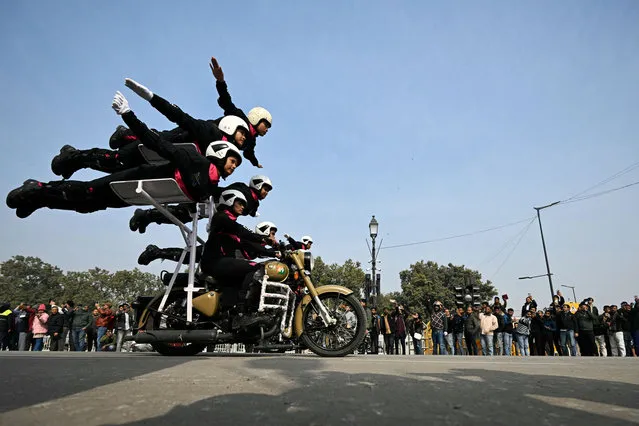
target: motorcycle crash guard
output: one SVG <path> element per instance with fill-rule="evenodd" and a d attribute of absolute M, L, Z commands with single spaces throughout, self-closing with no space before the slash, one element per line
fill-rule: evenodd
<path fill-rule="evenodd" d="M 303 329 L 303 322 L 302 315 L 305 308 L 312 300 L 312 295 L 306 294 L 296 308 L 295 312 L 294 321 L 295 333 L 297 337 L 301 336 Z M 326 285 L 324 286 L 316 287 L 316 290 L 319 295 L 326 293 L 338 293 L 347 296 L 353 293 L 353 291 L 345 287 L 334 285 Z"/>

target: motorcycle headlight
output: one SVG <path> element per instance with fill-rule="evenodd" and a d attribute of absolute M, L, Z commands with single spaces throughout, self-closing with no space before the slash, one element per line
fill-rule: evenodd
<path fill-rule="evenodd" d="M 314 259 L 312 254 L 309 250 L 304 253 L 304 267 L 308 272 L 312 272 L 314 265 Z"/>

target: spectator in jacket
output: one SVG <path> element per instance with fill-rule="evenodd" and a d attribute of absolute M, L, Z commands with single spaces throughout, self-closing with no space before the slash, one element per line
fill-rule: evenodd
<path fill-rule="evenodd" d="M 97 332 L 97 339 L 100 343 L 102 339 L 108 329 L 113 329 L 112 322 L 114 317 L 113 312 L 111 309 L 112 305 L 108 302 L 104 303 L 102 307 L 96 302 L 95 307 L 98 311 L 99 315 L 96 320 Z M 98 351 L 102 351 L 102 344 L 100 344 L 97 349 Z"/>
<path fill-rule="evenodd" d="M 56 305 L 51 305 L 51 313 L 47 322 L 48 328 L 48 333 L 50 337 L 50 343 L 49 345 L 50 351 L 64 351 L 66 341 L 62 340 L 64 323 L 64 315 L 59 312 L 59 307 Z"/>
<path fill-rule="evenodd" d="M 464 354 L 463 342 L 464 334 L 464 324 L 465 320 L 464 317 L 463 308 L 458 307 L 454 316 L 453 317 L 452 322 L 453 343 L 455 354 L 460 355 Z"/>
<path fill-rule="evenodd" d="M 625 357 L 626 353 L 625 343 L 623 333 L 623 328 L 627 320 L 622 312 L 619 311 L 617 305 L 612 305 L 611 309 L 610 332 L 609 332 L 611 348 L 611 356 L 616 356 Z"/>
<path fill-rule="evenodd" d="M 132 316 L 129 311 L 129 305 L 125 303 L 119 306 L 119 309 L 115 316 L 115 320 L 117 333 L 117 339 L 116 352 L 120 352 L 122 348 L 125 337 L 132 334 L 133 324 L 133 320 Z"/>
<path fill-rule="evenodd" d="M 417 313 L 413 313 L 411 320 L 409 324 L 409 332 L 411 335 L 413 343 L 415 355 L 423 355 L 423 351 L 422 342 L 424 330 L 424 326 L 421 315 Z"/>
<path fill-rule="evenodd" d="M 384 308 L 384 313 L 381 318 L 382 332 L 384 336 L 384 349 L 386 354 L 393 354 L 393 350 L 395 329 L 395 322 L 393 321 L 388 308 Z"/>
<path fill-rule="evenodd" d="M 577 329 L 575 333 L 580 350 L 582 356 L 597 356 L 597 351 L 595 343 L 594 330 L 594 325 L 596 321 L 596 317 L 591 311 L 587 303 L 582 302 L 579 307 L 578 311 L 575 315 L 577 325 Z"/>
<path fill-rule="evenodd" d="M 94 309 L 92 313 L 91 320 L 91 325 L 86 329 L 87 343 L 87 352 L 91 352 L 95 346 L 96 352 L 98 348 L 97 334 L 97 330 L 96 321 L 99 316 L 99 313 L 97 309 Z M 87 304 L 86 308 L 89 309 L 89 307 Z"/>
<path fill-rule="evenodd" d="M 545 356 L 544 328 L 543 321 L 543 312 L 540 310 L 538 311 L 534 308 L 530 310 L 534 313 L 531 319 L 531 330 L 532 346 L 530 347 L 531 355 L 540 356 Z"/>
<path fill-rule="evenodd" d="M 630 329 L 633 340 L 634 347 L 636 356 L 639 356 L 639 296 L 635 295 L 634 300 L 635 300 L 634 305 L 631 310 L 630 317 Z"/>
<path fill-rule="evenodd" d="M 552 309 L 547 309 L 543 317 L 543 332 L 544 348 L 547 355 L 551 356 L 555 356 L 554 335 L 557 329 L 555 320 Z M 559 354 L 561 353 L 559 350 Z"/>
<path fill-rule="evenodd" d="M 529 347 L 529 341 L 528 337 L 530 333 L 530 329 L 532 318 L 533 313 L 531 311 L 527 311 L 523 317 L 518 319 L 514 319 L 515 336 L 517 341 L 517 345 L 522 356 L 530 356 Z"/>
<path fill-rule="evenodd" d="M 529 294 L 525 301 L 524 305 L 522 307 L 521 313 L 521 317 L 525 317 L 527 312 L 529 311 L 533 308 L 537 308 L 537 304 L 530 294 Z"/>
<path fill-rule="evenodd" d="M 75 346 L 75 351 L 84 351 L 86 346 L 86 332 L 87 328 L 91 326 L 92 319 L 90 314 L 88 311 L 88 306 L 80 307 L 81 306 L 76 306 L 72 324 L 71 331 L 73 338 Z"/>
<path fill-rule="evenodd" d="M 560 335 L 560 342 L 562 349 L 559 355 L 566 356 L 570 353 L 571 356 L 576 356 L 576 350 L 575 331 L 577 327 L 576 320 L 570 310 L 570 306 L 566 304 L 562 304 L 562 310 L 556 314 L 556 325 Z M 569 351 L 568 343 L 571 346 Z"/>
<path fill-rule="evenodd" d="M 116 342 L 115 344 L 116 339 L 111 329 L 107 329 L 104 336 L 102 336 L 99 342 L 99 351 L 115 351 L 116 347 Z"/>
<path fill-rule="evenodd" d="M 477 339 L 479 338 L 480 330 L 480 322 L 478 312 L 470 306 L 468 305 L 464 321 L 464 333 L 468 355 L 478 355 Z"/>
<path fill-rule="evenodd" d="M 35 316 L 35 310 L 31 306 L 21 302 L 14 311 L 14 313 L 16 320 L 16 330 L 18 333 L 18 351 L 27 351 L 29 347 L 31 325 Z"/>
<path fill-rule="evenodd" d="M 497 304 L 493 310 L 494 311 L 493 315 L 497 318 L 498 325 L 493 334 L 493 345 L 495 349 L 495 353 L 498 355 L 503 355 L 503 336 L 504 324 L 502 308 L 501 304 Z"/>
<path fill-rule="evenodd" d="M 61 313 L 64 317 L 64 321 L 62 337 L 62 341 L 66 342 L 68 335 L 69 339 L 69 351 L 75 351 L 75 345 L 74 347 L 73 337 L 71 334 L 71 327 L 75 310 L 75 304 L 73 300 L 68 300 L 62 308 Z"/>
<path fill-rule="evenodd" d="M 33 337 L 33 346 L 32 351 L 42 351 L 43 347 L 43 340 L 48 331 L 47 323 L 49 316 L 46 312 L 46 307 L 44 304 L 40 304 L 34 319 L 32 327 Z"/>
<path fill-rule="evenodd" d="M 631 318 L 632 308 L 629 303 L 625 301 L 621 303 L 621 308 L 620 312 L 624 319 L 621 326 L 623 333 L 624 342 L 626 355 L 628 357 L 633 357 L 633 343 L 631 331 Z"/>
<path fill-rule="evenodd" d="M 14 323 L 14 315 L 9 303 L 0 303 L 0 351 L 9 350 L 9 333 L 13 331 Z"/>
<path fill-rule="evenodd" d="M 513 319 L 514 309 L 509 308 L 507 312 L 503 316 L 503 322 L 502 345 L 504 350 L 503 354 L 510 357 L 512 347 L 514 327 L 513 326 Z"/>
<path fill-rule="evenodd" d="M 455 355 L 454 337 L 453 330 L 453 325 L 454 313 L 452 313 L 447 309 L 443 310 L 447 320 L 447 327 L 445 333 L 444 339 L 446 343 L 447 353 L 451 355 Z"/>
<path fill-rule="evenodd" d="M 599 316 L 598 320 L 594 325 L 594 331 L 596 343 L 598 347 L 598 355 L 604 357 L 608 356 L 610 347 L 609 336 L 610 311 L 610 307 L 606 305 L 604 308 L 604 312 Z"/>
<path fill-rule="evenodd" d="M 402 351 L 402 355 L 406 355 L 406 347 L 405 342 L 407 330 L 406 329 L 405 316 L 404 308 L 400 305 L 395 308 L 392 315 L 392 319 L 395 323 L 394 346 L 394 353 L 399 356 L 399 347 L 401 346 Z"/>
<path fill-rule="evenodd" d="M 485 312 L 479 314 L 481 332 L 481 336 L 482 354 L 485 356 L 492 356 L 494 351 L 493 344 L 493 335 L 494 331 L 498 328 L 498 322 L 497 318 L 493 315 L 490 307 L 486 307 Z"/>
<path fill-rule="evenodd" d="M 371 346 L 371 354 L 379 354 L 379 337 L 381 330 L 381 316 L 377 312 L 377 307 L 373 307 L 371 310 L 371 328 L 370 332 Z"/>
<path fill-rule="evenodd" d="M 437 301 L 431 306 L 429 302 L 425 305 L 431 316 L 431 324 L 433 347 L 433 355 L 447 355 L 446 347 L 444 339 L 447 333 L 448 323 L 448 319 L 443 309 L 442 303 Z"/>

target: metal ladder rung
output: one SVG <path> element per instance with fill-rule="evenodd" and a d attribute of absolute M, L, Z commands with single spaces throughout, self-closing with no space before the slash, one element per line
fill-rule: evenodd
<path fill-rule="evenodd" d="M 269 293 L 265 293 L 264 296 L 264 298 L 274 298 L 288 300 L 288 296 L 287 295 L 275 294 Z"/>
<path fill-rule="evenodd" d="M 286 307 L 285 305 L 277 305 L 265 304 L 264 303 L 263 308 L 265 308 L 282 309 Z"/>

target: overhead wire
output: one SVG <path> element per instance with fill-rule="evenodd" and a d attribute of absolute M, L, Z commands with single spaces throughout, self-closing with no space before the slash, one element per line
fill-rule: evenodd
<path fill-rule="evenodd" d="M 401 244 L 383 247 L 384 250 L 388 249 L 404 247 L 416 245 L 426 244 L 436 242 L 471 236 L 492 231 L 501 229 L 512 226 L 529 221 L 531 217 L 517 221 L 505 224 L 472 232 L 444 237 L 437 238 L 423 241 Z"/>
<path fill-rule="evenodd" d="M 605 184 L 624 175 L 637 168 L 639 168 L 639 161 L 630 165 L 618 172 L 595 184 L 578 193 L 563 201 L 566 202 L 574 199 L 584 194 L 597 187 Z"/>
<path fill-rule="evenodd" d="M 500 272 L 502 268 L 508 261 L 517 248 L 532 225 L 537 219 L 535 216 L 526 226 L 521 233 L 518 240 L 504 260 L 497 269 L 491 276 L 493 279 Z"/>

